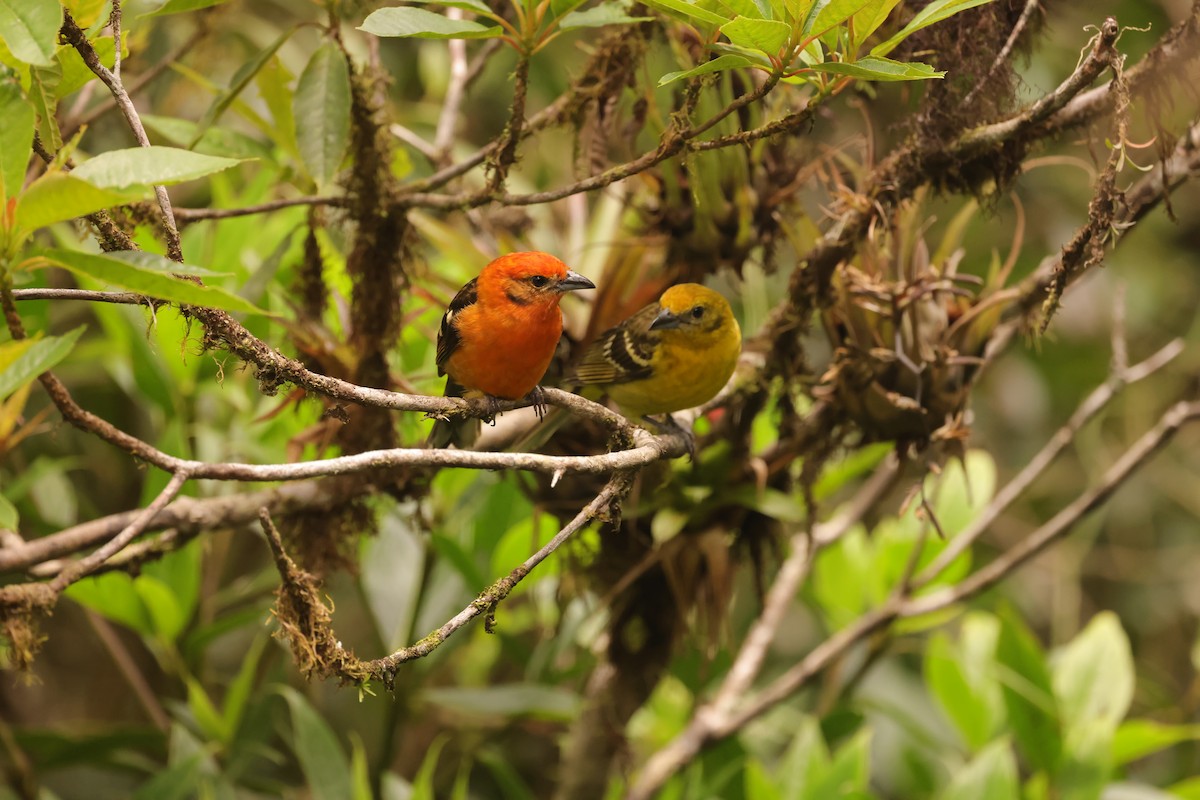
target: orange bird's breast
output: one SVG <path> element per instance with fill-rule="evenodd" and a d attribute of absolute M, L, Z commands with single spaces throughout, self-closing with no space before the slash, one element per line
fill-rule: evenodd
<path fill-rule="evenodd" d="M 535 388 L 543 377 L 552 359 L 562 332 L 562 316 L 555 298 L 552 302 L 507 308 L 500 312 L 477 304 L 464 309 L 456 315 L 454 321 L 461 343 L 447 361 L 445 371 L 457 382 L 468 390 L 477 390 L 496 397 L 513 400 L 522 398 Z"/>

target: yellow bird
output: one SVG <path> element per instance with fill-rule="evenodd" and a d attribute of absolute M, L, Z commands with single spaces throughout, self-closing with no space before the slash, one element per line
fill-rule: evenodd
<path fill-rule="evenodd" d="M 741 331 L 728 302 L 718 293 L 699 284 L 687 283 L 669 287 L 657 302 L 644 307 L 625 321 L 603 333 L 591 344 L 573 371 L 572 380 L 578 383 L 599 387 L 613 399 L 627 416 L 634 418 L 674 412 L 703 405 L 722 389 L 734 371 L 741 349 Z"/>

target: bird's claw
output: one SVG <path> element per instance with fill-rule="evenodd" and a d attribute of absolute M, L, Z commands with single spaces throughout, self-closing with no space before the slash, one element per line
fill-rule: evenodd
<path fill-rule="evenodd" d="M 528 394 L 526 398 L 531 404 L 536 417 L 540 422 L 545 416 L 548 409 L 548 405 L 544 391 L 541 386 L 535 386 Z"/>
<path fill-rule="evenodd" d="M 689 461 L 695 462 L 696 446 L 696 438 L 693 431 L 686 429 L 678 424 L 671 413 L 665 413 L 662 420 L 656 419 L 648 415 L 643 416 L 643 420 L 649 423 L 661 433 L 682 435 Z"/>

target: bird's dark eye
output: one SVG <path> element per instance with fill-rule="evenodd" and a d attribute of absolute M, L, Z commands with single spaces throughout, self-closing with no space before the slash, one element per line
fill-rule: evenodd
<path fill-rule="evenodd" d="M 549 282 L 549 278 L 542 275 L 534 275 L 529 278 L 530 283 L 535 287 L 540 288 L 546 286 Z"/>
<path fill-rule="evenodd" d="M 699 319 L 703 317 L 705 310 L 703 306 L 697 305 L 692 308 L 690 312 L 693 319 Z"/>

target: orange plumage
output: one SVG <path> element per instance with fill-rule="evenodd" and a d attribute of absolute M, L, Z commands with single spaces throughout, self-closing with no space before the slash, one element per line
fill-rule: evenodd
<path fill-rule="evenodd" d="M 492 261 L 457 293 L 443 317 L 437 345 L 438 375 L 447 374 L 446 396 L 482 396 L 512 400 L 522 399 L 535 390 L 547 370 L 562 332 L 562 316 L 558 305 L 565 292 L 595 287 L 593 283 L 549 254 L 534 251 L 508 254 Z M 461 438 L 448 431 L 435 429 L 432 442 Z"/>

